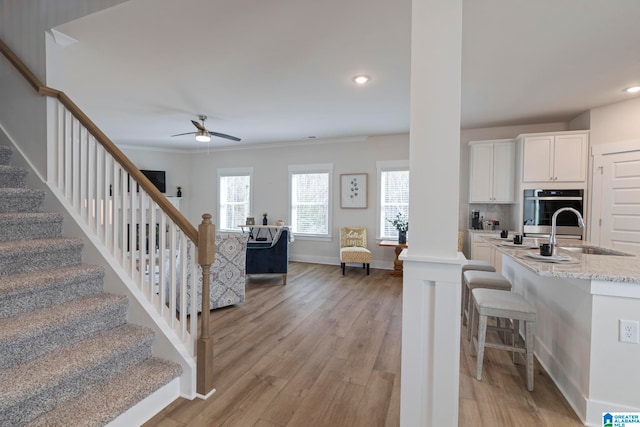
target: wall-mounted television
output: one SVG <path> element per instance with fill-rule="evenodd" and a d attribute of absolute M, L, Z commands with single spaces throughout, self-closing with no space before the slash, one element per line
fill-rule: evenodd
<path fill-rule="evenodd" d="M 140 170 L 161 193 L 166 193 L 166 175 L 165 171 L 149 170 Z"/>

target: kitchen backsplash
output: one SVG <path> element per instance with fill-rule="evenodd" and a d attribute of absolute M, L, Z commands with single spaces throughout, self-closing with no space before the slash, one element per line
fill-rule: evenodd
<path fill-rule="evenodd" d="M 494 219 L 499 221 L 500 225 L 496 229 L 507 229 L 514 230 L 515 224 L 512 220 L 512 205 L 494 204 L 469 204 L 469 209 L 479 210 L 485 221 Z M 470 220 L 468 219 L 466 228 L 470 228 Z"/>

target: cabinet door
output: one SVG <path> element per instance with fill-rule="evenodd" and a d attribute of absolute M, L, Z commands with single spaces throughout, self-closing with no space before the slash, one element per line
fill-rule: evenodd
<path fill-rule="evenodd" d="M 567 182 L 587 181 L 587 135 L 583 134 L 577 134 L 575 135 L 566 135 L 556 136 L 554 146 L 554 161 L 553 165 L 554 175 L 554 181 Z"/>
<path fill-rule="evenodd" d="M 493 156 L 493 144 L 478 144 L 472 146 L 470 152 L 470 163 L 471 167 L 470 174 L 470 195 L 469 199 L 470 203 L 475 203 L 492 202 Z"/>
<path fill-rule="evenodd" d="M 493 195 L 492 202 L 514 203 L 515 174 L 515 144 L 510 142 L 504 143 L 495 143 L 493 150 Z"/>
<path fill-rule="evenodd" d="M 552 167 L 552 161 L 554 136 L 537 136 L 535 137 L 525 137 L 523 145 L 523 182 L 544 182 L 553 181 L 554 177 Z"/>
<path fill-rule="evenodd" d="M 484 243 L 474 243 L 472 250 L 472 260 L 481 260 L 493 264 L 493 250 L 488 244 Z"/>

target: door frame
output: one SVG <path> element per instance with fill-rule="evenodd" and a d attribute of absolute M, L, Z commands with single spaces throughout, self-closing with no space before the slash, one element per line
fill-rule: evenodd
<path fill-rule="evenodd" d="M 590 167 L 591 183 L 588 190 L 591 207 L 589 211 L 588 226 L 588 238 L 592 243 L 601 244 L 600 233 L 600 227 L 602 216 L 603 169 L 605 160 L 605 156 L 630 152 L 640 151 L 640 139 L 629 140 L 600 144 L 591 146 L 591 163 Z"/>

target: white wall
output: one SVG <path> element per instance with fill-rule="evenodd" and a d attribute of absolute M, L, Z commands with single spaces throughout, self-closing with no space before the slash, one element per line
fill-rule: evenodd
<path fill-rule="evenodd" d="M 591 119 L 591 110 L 586 111 L 569 121 L 568 125 L 569 129 L 567 130 L 589 130 L 591 127 L 590 119 Z"/>
<path fill-rule="evenodd" d="M 0 0 L 0 37 L 18 56 L 42 82 L 46 84 L 45 49 L 45 30 L 61 24 L 122 2 L 124 0 L 32 0 L 26 1 Z M 46 176 L 46 108 L 45 99 L 35 93 L 2 57 L 0 61 L 0 91 L 3 101 L 0 106 L 0 124 L 8 135 L 19 144 L 20 148 L 41 176 Z"/>
<path fill-rule="evenodd" d="M 636 97 L 630 100 L 597 108 L 591 110 L 591 126 L 590 141 L 592 145 L 611 143 L 640 138 L 640 97 Z"/>
<path fill-rule="evenodd" d="M 191 177 L 190 168 L 191 154 L 183 151 L 169 150 L 157 150 L 128 146 L 118 146 L 123 152 L 139 169 L 158 170 L 162 170 L 166 171 L 166 196 L 176 196 L 177 186 L 182 186 L 183 199 L 180 202 L 180 210 L 187 219 L 192 219 L 190 208 L 190 201 L 194 194 L 190 190 L 190 181 Z M 191 221 L 196 228 L 200 221 Z"/>

